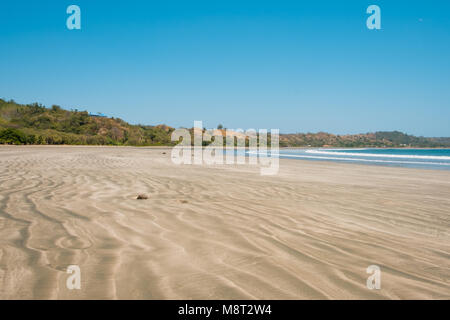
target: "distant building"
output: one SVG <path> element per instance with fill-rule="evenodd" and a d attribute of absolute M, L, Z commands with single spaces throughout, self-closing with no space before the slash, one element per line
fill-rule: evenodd
<path fill-rule="evenodd" d="M 105 114 L 101 113 L 94 114 L 90 113 L 89 112 L 89 116 L 94 117 L 100 117 L 104 118 L 107 117 Z"/>

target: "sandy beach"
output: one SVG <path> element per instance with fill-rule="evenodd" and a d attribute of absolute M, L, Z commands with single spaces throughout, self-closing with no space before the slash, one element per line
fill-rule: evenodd
<path fill-rule="evenodd" d="M 0 146 L 0 299 L 450 299 L 450 171 L 415 169 L 281 159 L 279 173 L 274 176 L 260 176 L 258 167 L 245 165 L 201 166 L 171 164 L 169 148 L 92 147 Z M 79 265 L 81 272 L 81 290 L 69 290 L 66 286 L 68 265 Z M 381 290 L 369 290 L 366 286 L 368 265 L 378 265 L 381 270 Z M 148 194 L 148 200 L 135 200 L 140 193 Z"/>

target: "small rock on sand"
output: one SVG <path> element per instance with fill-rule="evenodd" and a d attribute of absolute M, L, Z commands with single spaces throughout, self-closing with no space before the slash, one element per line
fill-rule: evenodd
<path fill-rule="evenodd" d="M 144 194 L 139 194 L 136 199 L 139 200 L 144 200 L 148 199 L 148 196 Z"/>

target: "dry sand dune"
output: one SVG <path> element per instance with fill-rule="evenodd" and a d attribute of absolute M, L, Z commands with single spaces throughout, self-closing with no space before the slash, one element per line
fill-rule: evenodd
<path fill-rule="evenodd" d="M 290 160 L 280 160 L 280 173 L 275 176 L 260 176 L 258 167 L 251 166 L 177 166 L 170 163 L 170 150 L 136 148 L 92 147 L 0 147 L 0 299 L 228 299 L 357 299 L 406 299 L 450 299 L 450 172 Z M 381 290 L 366 289 L 366 268 L 373 263 L 381 267 Z M 80 265 L 82 290 L 66 289 L 67 265 Z M 135 200 L 138 193 L 148 193 L 149 200 Z"/>

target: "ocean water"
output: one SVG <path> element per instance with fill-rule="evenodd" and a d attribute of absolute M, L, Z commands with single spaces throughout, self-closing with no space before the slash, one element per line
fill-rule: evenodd
<path fill-rule="evenodd" d="M 450 170 L 450 149 L 393 149 L 372 148 L 350 149 L 337 149 L 312 148 L 310 149 L 280 149 L 279 154 L 280 158 L 287 158 L 303 160 L 330 161 L 338 162 L 355 163 L 387 166 L 408 167 L 432 169 Z"/>
<path fill-rule="evenodd" d="M 282 159 L 312 160 L 321 161 L 329 161 L 349 163 L 355 163 L 384 166 L 404 167 L 413 168 L 450 170 L 450 149 L 383 149 L 379 148 L 349 149 L 337 149 L 312 148 L 308 149 L 280 149 L 278 153 L 272 155 L 277 155 Z M 266 156 L 266 154 L 246 151 L 245 153 L 250 156 Z M 270 151 L 268 151 L 268 156 L 270 156 Z"/>

